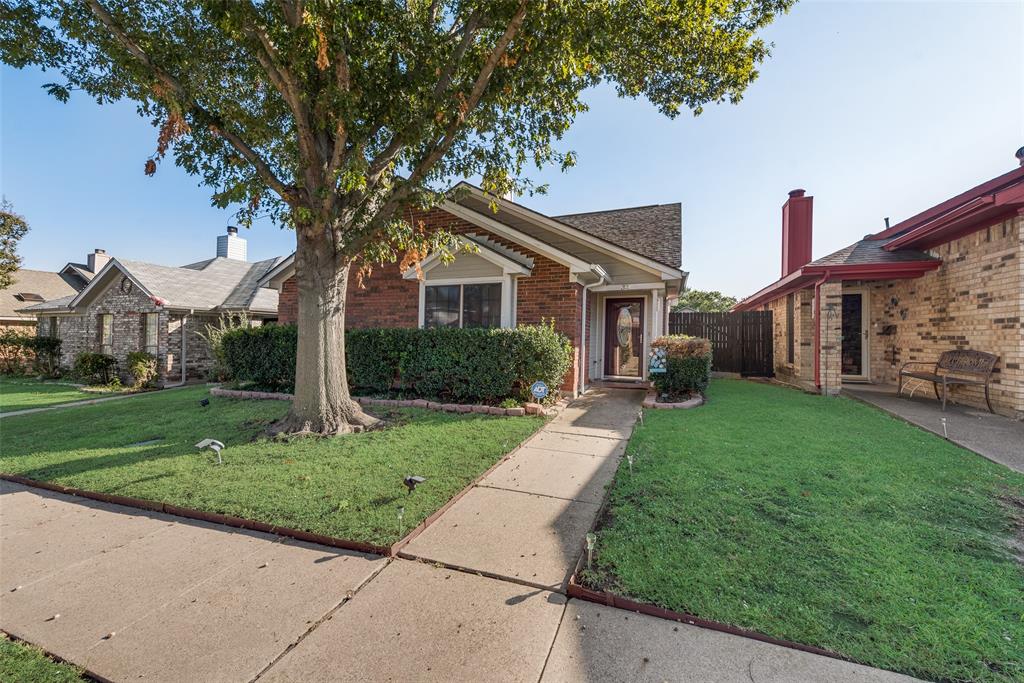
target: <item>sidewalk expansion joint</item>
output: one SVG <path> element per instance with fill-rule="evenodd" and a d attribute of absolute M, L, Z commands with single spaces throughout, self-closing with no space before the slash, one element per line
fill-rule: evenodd
<path fill-rule="evenodd" d="M 334 614 L 355 597 L 362 589 L 376 578 L 386 568 L 391 564 L 393 558 L 383 558 L 384 560 L 381 566 L 373 572 L 362 582 L 352 590 L 346 593 L 339 603 L 330 609 L 295 640 L 291 643 L 252 678 L 248 683 L 253 683 L 257 681 L 323 623 L 333 618 Z"/>
<path fill-rule="evenodd" d="M 485 570 L 475 569 L 412 554 L 401 550 L 396 557 L 409 561 L 419 562 L 436 567 L 504 582 L 514 584 L 547 592 L 560 594 L 567 597 L 565 584 L 568 582 L 568 572 L 563 583 L 556 586 L 548 585 L 530 581 L 516 577 L 512 577 Z"/>
<path fill-rule="evenodd" d="M 559 496 L 516 489 L 507 488 L 500 486 L 490 484 L 480 483 L 477 487 L 522 494 L 552 499 L 589 505 L 599 507 L 601 503 L 595 503 L 591 501 L 584 500 L 577 498 L 570 498 Z"/>
<path fill-rule="evenodd" d="M 630 438 L 627 436 L 615 436 L 595 434 L 582 434 L 575 432 L 565 432 L 554 429 L 550 429 L 544 428 L 544 433 L 554 433 L 571 436 L 578 437 L 598 438 L 603 439 L 617 441 L 626 441 Z"/>

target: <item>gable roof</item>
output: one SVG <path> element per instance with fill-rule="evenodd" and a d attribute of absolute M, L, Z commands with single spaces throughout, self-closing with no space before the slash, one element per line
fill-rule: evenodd
<path fill-rule="evenodd" d="M 279 257 L 254 263 L 219 257 L 181 267 L 172 267 L 118 258 L 111 259 L 83 290 L 69 299 L 62 301 L 52 301 L 25 309 L 35 311 L 73 309 L 87 303 L 90 298 L 119 273 L 131 279 L 145 295 L 158 300 L 167 308 L 207 311 L 212 310 L 246 310 L 263 313 L 274 313 L 277 309 L 277 292 L 259 287 L 259 280 L 278 263 Z"/>
<path fill-rule="evenodd" d="M 26 308 L 35 305 L 39 301 L 22 295 L 37 295 L 46 301 L 75 294 L 77 289 L 69 277 L 53 272 L 25 269 L 19 269 L 13 273 L 13 282 L 10 287 L 0 290 L 0 320 L 21 320 L 30 321 L 34 319 L 34 314 L 21 312 Z"/>
<path fill-rule="evenodd" d="M 679 268 L 682 262 L 681 253 L 682 227 L 681 203 L 653 205 L 553 216 L 557 220 L 570 225 L 590 234 L 655 260 Z"/>

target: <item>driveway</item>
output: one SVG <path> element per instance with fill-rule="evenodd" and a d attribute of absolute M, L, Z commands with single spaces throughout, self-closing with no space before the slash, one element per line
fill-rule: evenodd
<path fill-rule="evenodd" d="M 74 498 L 0 481 L 0 628 L 114 681 L 451 681 L 879 681 L 911 680 L 888 672 L 566 598 L 564 586 L 632 426 L 641 397 L 636 392 L 604 392 L 572 405 L 406 548 L 403 558 L 381 558 Z"/>

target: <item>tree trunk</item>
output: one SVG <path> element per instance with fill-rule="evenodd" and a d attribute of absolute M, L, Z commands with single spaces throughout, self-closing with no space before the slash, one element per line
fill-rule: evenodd
<path fill-rule="evenodd" d="M 290 413 L 273 427 L 274 433 L 287 433 L 333 435 L 359 431 L 376 424 L 379 420 L 363 412 L 359 404 L 351 399 L 347 382 L 344 333 L 346 297 L 351 259 L 337 255 L 332 244 L 324 236 L 326 231 L 300 226 L 296 229 L 297 245 L 295 260 L 298 300 L 297 324 L 298 334 L 294 399 Z"/>

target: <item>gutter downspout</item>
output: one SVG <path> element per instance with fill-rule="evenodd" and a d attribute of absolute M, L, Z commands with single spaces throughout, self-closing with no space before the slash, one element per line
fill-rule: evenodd
<path fill-rule="evenodd" d="M 822 303 L 820 297 L 820 287 L 827 282 L 830 276 L 830 271 L 826 269 L 821 278 L 815 282 L 814 289 L 814 320 L 815 324 L 814 337 L 815 356 L 814 359 L 814 381 L 817 389 L 821 389 L 820 373 L 821 355 L 821 324 Z"/>
<path fill-rule="evenodd" d="M 582 295 L 581 316 L 579 389 L 579 394 L 584 393 L 586 388 L 585 383 L 587 372 L 586 360 L 587 318 L 587 295 L 590 288 L 607 282 L 607 275 L 603 269 L 593 264 L 590 271 L 599 277 L 596 282 L 588 284 L 582 286 L 581 297 Z"/>

